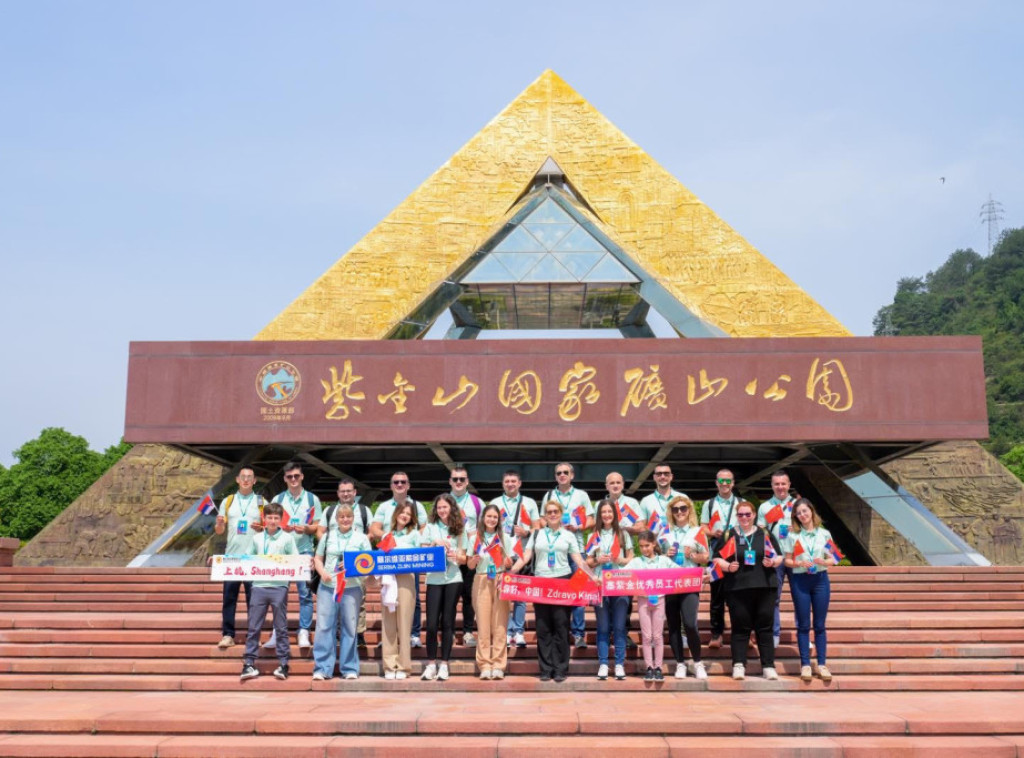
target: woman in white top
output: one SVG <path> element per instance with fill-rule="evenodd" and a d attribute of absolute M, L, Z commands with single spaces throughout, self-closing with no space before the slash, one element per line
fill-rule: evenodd
<path fill-rule="evenodd" d="M 536 577 L 566 579 L 571 577 L 570 561 L 589 576 L 595 578 L 580 553 L 580 548 L 575 535 L 561 525 L 563 507 L 558 500 L 550 500 L 543 505 L 544 528 L 533 531 L 523 557 L 513 565 L 512 572 L 516 572 L 536 557 L 534 572 Z M 565 682 L 569 668 L 569 628 L 570 606 L 534 602 L 540 680 L 544 682 L 553 680 L 557 683 Z"/>
<path fill-rule="evenodd" d="M 402 574 L 393 575 L 397 586 L 397 600 L 393 609 L 382 602 L 382 659 L 385 679 L 405 679 L 411 668 L 411 632 L 417 584 L 413 574 Z M 421 537 L 417 521 L 417 512 L 411 500 L 395 507 L 391 516 L 390 529 L 382 538 L 382 543 L 392 537 L 396 548 L 419 548 Z"/>
<path fill-rule="evenodd" d="M 358 680 L 359 662 L 357 639 L 357 619 L 363 595 L 363 578 L 357 576 L 345 577 L 344 553 L 371 550 L 371 544 L 365 534 L 353 528 L 354 514 L 351 505 L 339 504 L 334 511 L 338 530 L 329 530 L 317 547 L 314 559 L 314 567 L 321 579 L 317 595 L 317 613 L 316 632 L 313 649 L 314 666 L 313 681 L 322 681 L 333 677 L 337 649 L 340 645 L 340 653 L 337 658 L 339 674 L 347 680 Z M 340 597 L 336 591 L 338 582 L 343 583 L 344 588 Z"/>
<path fill-rule="evenodd" d="M 495 503 L 485 505 L 477 522 L 477 532 L 474 549 L 466 560 L 468 568 L 475 571 L 472 595 L 472 601 L 476 612 L 477 630 L 476 660 L 483 680 L 504 678 L 507 661 L 507 629 L 511 603 L 500 598 L 500 590 L 503 573 L 513 565 L 514 541 L 502 527 L 501 511 Z"/>
<path fill-rule="evenodd" d="M 811 502 L 805 498 L 799 498 L 794 505 L 792 512 L 792 525 L 786 546 L 785 565 L 791 569 L 790 588 L 796 618 L 798 644 L 801 660 L 801 679 L 808 683 L 816 672 L 825 683 L 831 682 L 832 675 L 826 665 L 827 645 L 825 624 L 830 600 L 830 582 L 827 569 L 838 562 L 828 546 L 832 543 L 832 535 L 822 525 L 822 521 Z M 810 631 L 812 613 L 817 661 L 817 672 L 812 669 L 810 659 Z"/>
<path fill-rule="evenodd" d="M 689 592 L 665 595 L 665 612 L 667 616 L 670 646 L 676 661 L 675 678 L 686 678 L 687 668 L 684 659 L 682 633 L 685 629 L 687 645 L 692 657 L 692 673 L 699 680 L 707 679 L 707 674 L 702 660 L 701 640 L 697 624 L 700 595 L 700 588 Z M 670 525 L 666 555 L 678 566 L 689 568 L 706 566 L 710 557 L 705 538 L 699 525 L 696 510 L 689 497 L 682 495 L 673 498 L 665 505 Z"/>
<path fill-rule="evenodd" d="M 426 586 L 426 597 L 427 633 L 426 646 L 428 663 L 420 678 L 424 680 L 447 680 L 449 676 L 449 665 L 454 638 L 456 606 L 462 590 L 462 575 L 460 567 L 466 564 L 468 538 L 461 511 L 452 495 L 444 493 L 435 497 L 427 525 L 422 530 L 421 546 L 440 546 L 446 549 L 446 571 L 427 573 Z M 439 621 L 441 629 L 441 655 L 438 659 L 438 631 Z"/>
<path fill-rule="evenodd" d="M 617 507 L 608 499 L 603 499 L 597 504 L 596 527 L 586 547 L 586 561 L 599 577 L 604 570 L 620 568 L 626 565 L 633 557 L 632 541 L 629 535 L 620 528 Z M 600 681 L 608 678 L 608 658 L 610 637 L 614 635 L 615 655 L 615 678 L 623 681 L 626 677 L 624 664 L 625 658 L 629 598 L 625 596 L 607 596 L 595 610 L 597 625 L 597 643 L 599 667 L 597 677 Z"/>

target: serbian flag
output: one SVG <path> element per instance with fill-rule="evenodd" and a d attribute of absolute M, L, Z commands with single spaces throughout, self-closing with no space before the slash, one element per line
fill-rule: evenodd
<path fill-rule="evenodd" d="M 647 523 L 647 528 L 659 539 L 663 539 L 669 531 L 668 525 L 661 517 L 659 513 L 655 511 Z"/>
<path fill-rule="evenodd" d="M 212 498 L 212 493 L 208 491 L 197 505 L 197 511 L 204 515 L 216 515 L 218 510 Z"/>
<path fill-rule="evenodd" d="M 695 544 L 696 545 L 702 548 L 704 552 L 710 553 L 710 550 L 708 542 L 706 533 L 702 530 L 698 532 L 698 533 L 694 540 Z"/>
<path fill-rule="evenodd" d="M 767 559 L 774 559 L 776 555 L 770 539 L 765 535 L 764 544 L 764 557 Z"/>
<path fill-rule="evenodd" d="M 724 559 L 732 558 L 736 553 L 736 548 L 735 537 L 730 537 L 729 539 L 721 549 L 719 553 L 719 556 Z"/>
<path fill-rule="evenodd" d="M 774 524 L 781 520 L 785 517 L 785 512 L 781 505 L 782 504 L 777 504 L 765 514 L 765 519 L 768 524 Z"/>
<path fill-rule="evenodd" d="M 721 516 L 719 512 L 713 509 L 712 513 L 710 517 L 708 525 L 709 531 L 714 532 L 719 528 L 721 520 Z"/>
<path fill-rule="evenodd" d="M 307 507 L 305 519 L 305 525 L 313 525 L 314 519 L 315 511 L 313 507 Z"/>
<path fill-rule="evenodd" d="M 500 538 L 497 534 L 493 541 L 487 546 L 486 551 L 495 565 L 499 567 L 502 565 L 504 558 L 504 553 Z"/>
<path fill-rule="evenodd" d="M 722 571 L 719 567 L 717 563 L 713 563 L 711 567 L 708 575 L 711 582 L 717 581 L 723 578 L 724 575 Z"/>
<path fill-rule="evenodd" d="M 581 505 L 572 512 L 572 517 L 575 524 L 582 528 L 586 523 L 586 507 Z"/>
<path fill-rule="evenodd" d="M 599 536 L 597 531 L 595 530 L 591 535 L 586 544 L 585 549 L 585 553 L 589 553 L 597 547 L 599 543 Z"/>
<path fill-rule="evenodd" d="M 639 519 L 638 515 L 628 504 L 621 506 L 620 513 L 620 522 L 622 526 L 627 527 L 633 526 Z"/>
<path fill-rule="evenodd" d="M 342 572 L 340 572 L 335 575 L 336 586 L 335 587 L 334 598 L 335 602 L 340 602 L 344 593 L 346 584 L 346 575 Z"/>
<path fill-rule="evenodd" d="M 829 539 L 825 544 L 825 548 L 834 558 L 837 563 L 845 557 L 833 540 Z"/>
<path fill-rule="evenodd" d="M 376 547 L 381 551 L 388 552 L 397 546 L 396 540 L 392 532 L 388 532 L 381 540 Z"/>

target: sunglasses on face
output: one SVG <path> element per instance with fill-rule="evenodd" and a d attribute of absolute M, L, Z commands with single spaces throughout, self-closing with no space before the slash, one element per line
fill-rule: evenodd
<path fill-rule="evenodd" d="M 730 478 L 720 478 L 716 480 L 720 484 L 730 484 L 734 481 Z"/>
<path fill-rule="evenodd" d="M 545 515 L 550 516 L 560 516 L 561 512 L 556 510 L 552 510 L 550 511 L 546 511 Z"/>
<path fill-rule="evenodd" d="M 558 471 L 557 473 L 556 471 L 556 476 L 566 476 L 570 475 L 571 472 L 567 471 Z"/>
<path fill-rule="evenodd" d="M 394 485 L 403 485 L 408 484 L 408 480 L 392 480 L 391 484 Z"/>
<path fill-rule="evenodd" d="M 284 477 L 287 480 L 295 480 L 300 479 L 302 475 L 300 474 L 289 474 Z"/>
<path fill-rule="evenodd" d="M 739 518 L 753 518 L 753 514 L 751 513 L 740 513 L 736 515 Z"/>
<path fill-rule="evenodd" d="M 671 475 L 671 472 L 655 472 L 654 475 L 656 477 L 663 476 L 667 476 Z"/>
<path fill-rule="evenodd" d="M 451 477 L 450 481 L 454 483 L 460 483 L 467 482 L 469 478 L 465 477 Z"/>
<path fill-rule="evenodd" d="M 689 506 L 674 506 L 671 510 L 675 513 L 681 512 L 685 512 L 689 510 Z"/>

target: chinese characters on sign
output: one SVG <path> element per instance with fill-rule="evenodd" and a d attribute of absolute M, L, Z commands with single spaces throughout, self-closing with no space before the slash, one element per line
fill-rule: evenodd
<path fill-rule="evenodd" d="M 675 395 L 691 407 L 733 397 L 729 378 L 702 367 L 685 374 L 685 381 L 676 376 L 667 381 L 661 377 L 661 364 L 631 367 L 622 372 L 621 385 L 613 385 L 613 378 L 580 360 L 561 372 L 558 387 L 557 415 L 563 422 L 572 423 L 585 417 L 587 407 L 597 405 L 605 394 L 614 397 L 622 390 L 618 416 L 624 418 L 633 412 L 656 412 L 669 409 Z M 815 357 L 809 365 L 803 400 L 789 391 L 794 377 L 786 373 L 731 378 L 745 381 L 742 394 L 770 403 L 809 401 L 827 412 L 838 413 L 849 411 L 854 406 L 854 392 L 850 377 L 841 359 Z M 355 389 L 357 382 L 379 383 L 355 372 L 352 359 L 345 359 L 340 375 L 336 366 L 328 367 L 329 376 L 322 378 L 324 419 L 340 421 L 348 420 L 353 412 L 362 414 L 366 393 Z M 504 370 L 494 392 L 502 408 L 528 417 L 541 409 L 544 396 L 542 376 L 532 368 L 513 373 L 513 369 Z M 461 374 L 455 387 L 437 386 L 428 405 L 447 409 L 454 415 L 470 406 L 483 389 L 488 393 L 480 378 Z M 427 405 L 426 397 L 417 402 L 416 385 L 411 378 L 396 371 L 387 390 L 376 395 L 381 407 L 391 406 L 391 415 L 400 415 Z"/>

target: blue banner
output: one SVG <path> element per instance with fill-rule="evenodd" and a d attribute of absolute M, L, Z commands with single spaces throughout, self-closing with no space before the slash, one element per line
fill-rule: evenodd
<path fill-rule="evenodd" d="M 434 547 L 403 549 L 393 549 L 389 552 L 379 551 L 345 552 L 344 557 L 345 574 L 349 576 L 357 576 L 445 571 L 446 567 L 445 549 L 439 545 Z"/>

